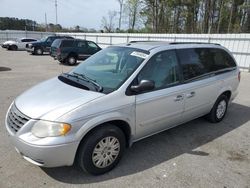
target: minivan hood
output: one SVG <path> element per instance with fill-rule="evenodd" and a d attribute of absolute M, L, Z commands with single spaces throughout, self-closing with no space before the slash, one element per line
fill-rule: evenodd
<path fill-rule="evenodd" d="M 41 83 L 28 90 L 22 94 L 15 100 L 15 104 L 18 109 L 24 114 L 29 117 L 33 119 L 42 119 L 52 121 L 54 121 L 66 113 L 76 108 L 81 105 L 85 104 L 100 97 L 104 96 L 104 94 L 96 92 L 90 91 L 85 90 L 74 87 L 64 83 L 57 78 L 51 79 Z"/>

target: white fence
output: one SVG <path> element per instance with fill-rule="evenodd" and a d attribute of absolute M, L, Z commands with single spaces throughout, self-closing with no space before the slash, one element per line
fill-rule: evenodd
<path fill-rule="evenodd" d="M 102 47 L 106 47 L 110 45 L 122 43 L 126 43 L 130 41 L 143 41 L 148 40 L 159 41 L 182 42 L 200 42 L 217 43 L 229 49 L 233 54 L 236 59 L 238 64 L 242 69 L 250 71 L 250 34 L 143 34 L 113 33 L 55 33 L 61 35 L 68 35 L 72 36 L 76 38 L 84 39 L 94 41 Z M 27 37 L 31 37 L 39 39 L 45 36 L 51 35 L 52 33 L 39 32 L 11 31 L 0 31 L 0 43 L 6 40 L 12 40 L 16 38 Z"/>

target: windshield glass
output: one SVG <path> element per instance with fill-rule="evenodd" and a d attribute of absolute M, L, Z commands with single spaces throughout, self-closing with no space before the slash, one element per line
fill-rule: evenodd
<path fill-rule="evenodd" d="M 109 47 L 103 50 L 102 50 L 89 58 L 72 70 L 69 74 L 79 74 L 83 75 L 89 79 L 96 82 L 102 89 L 102 93 L 109 93 L 115 90 L 121 86 L 126 80 L 130 76 L 149 54 L 149 52 L 138 49 L 126 47 Z"/>
<path fill-rule="evenodd" d="M 41 42 L 45 42 L 47 38 L 48 37 L 44 37 L 40 39 Z"/>

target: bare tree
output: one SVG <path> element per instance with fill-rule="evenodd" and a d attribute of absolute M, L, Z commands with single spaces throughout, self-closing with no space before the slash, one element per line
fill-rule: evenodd
<path fill-rule="evenodd" d="M 122 16 L 123 8 L 123 4 L 124 0 L 117 0 L 119 4 L 120 8 L 119 13 L 119 30 L 121 30 L 121 24 Z"/>
<path fill-rule="evenodd" d="M 138 21 L 140 16 L 142 15 L 140 15 L 141 7 L 141 0 L 127 0 L 126 6 L 129 22 L 129 29 L 132 31 L 134 31 L 136 25 Z"/>
<path fill-rule="evenodd" d="M 115 18 L 117 14 L 117 12 L 115 11 L 110 11 L 109 10 L 108 15 L 107 17 L 102 17 L 102 26 L 106 32 L 112 32 L 114 31 L 114 27 L 115 23 L 114 25 Z"/>

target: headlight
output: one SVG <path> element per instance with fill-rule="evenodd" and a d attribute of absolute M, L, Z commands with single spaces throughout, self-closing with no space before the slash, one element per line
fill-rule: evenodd
<path fill-rule="evenodd" d="M 71 125 L 66 123 L 53 122 L 41 120 L 40 120 L 34 124 L 32 130 L 31 129 L 32 134 L 36 136 L 37 137 L 41 138 L 48 137 L 52 137 L 65 135 L 70 131 L 71 127 Z"/>

